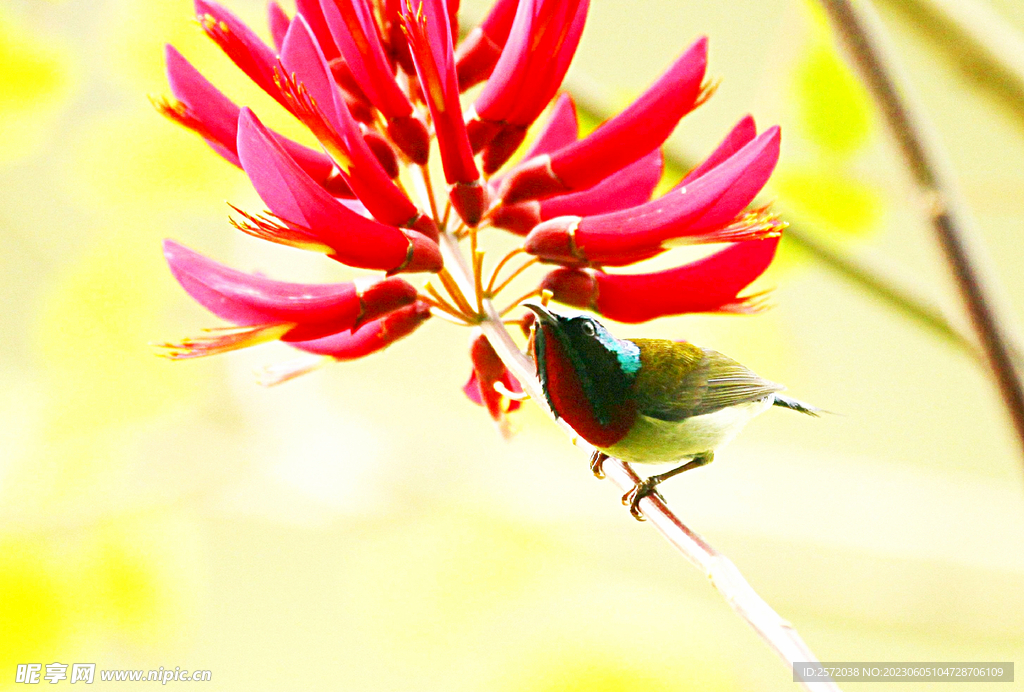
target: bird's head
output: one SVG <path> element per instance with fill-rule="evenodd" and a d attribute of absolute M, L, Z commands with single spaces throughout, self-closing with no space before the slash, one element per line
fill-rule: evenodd
<path fill-rule="evenodd" d="M 534 354 L 539 379 L 552 409 L 581 433 L 578 420 L 582 415 L 593 419 L 599 427 L 612 426 L 618 420 L 629 389 L 641 367 L 640 349 L 631 341 L 614 337 L 600 321 L 587 315 L 562 315 L 536 303 L 529 302 L 523 304 L 537 315 L 534 339 Z"/>

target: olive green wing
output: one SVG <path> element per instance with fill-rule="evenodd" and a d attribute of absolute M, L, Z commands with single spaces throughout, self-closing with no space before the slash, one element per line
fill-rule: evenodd
<path fill-rule="evenodd" d="M 639 412 L 646 416 L 668 421 L 678 421 L 690 417 L 708 414 L 732 406 L 756 401 L 783 389 L 781 385 L 765 380 L 734 360 L 715 351 L 686 344 L 660 340 L 634 340 L 641 348 L 642 367 L 634 384 L 633 395 Z"/>

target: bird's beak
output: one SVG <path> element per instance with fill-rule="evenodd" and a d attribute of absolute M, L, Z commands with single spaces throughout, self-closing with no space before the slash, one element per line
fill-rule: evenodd
<path fill-rule="evenodd" d="M 541 304 L 530 301 L 521 303 L 521 306 L 529 309 L 536 314 L 539 320 L 552 326 L 557 326 L 559 321 L 557 317 Z"/>

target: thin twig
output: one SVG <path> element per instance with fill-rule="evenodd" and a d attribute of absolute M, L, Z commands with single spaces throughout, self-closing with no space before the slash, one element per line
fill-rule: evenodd
<path fill-rule="evenodd" d="M 1024 36 L 992 8 L 990 3 L 976 0 L 879 0 L 881 4 L 909 20 L 908 25 L 930 41 L 933 48 L 942 54 L 971 81 L 1013 113 L 1019 125 L 1024 125 Z"/>
<path fill-rule="evenodd" d="M 978 237 L 962 204 L 941 147 L 922 111 L 909 94 L 906 84 L 897 77 L 897 68 L 885 45 L 884 31 L 868 0 L 861 0 L 855 8 L 849 0 L 821 0 L 836 30 L 843 38 L 866 83 L 887 119 L 922 196 L 929 204 L 932 224 L 958 286 L 973 326 L 979 337 L 1023 450 L 1024 446 L 1024 391 L 1011 359 L 1007 335 L 1009 331 L 996 313 L 992 299 L 994 278 L 982 274 L 983 260 Z"/>
<path fill-rule="evenodd" d="M 426 165 L 425 165 L 419 167 L 423 184 L 426 189 L 426 193 L 429 200 L 429 206 L 432 216 L 435 221 L 441 217 L 438 214 L 437 206 L 429 169 Z"/>
<path fill-rule="evenodd" d="M 817 662 L 816 658 L 792 625 L 779 616 L 752 588 L 733 563 L 685 525 L 659 497 L 652 495 L 641 500 L 640 506 L 646 518 L 692 564 L 702 570 L 737 615 L 744 619 L 780 658 L 792 669 L 795 662 Z M 483 299 L 484 318 L 480 326 L 495 350 L 529 396 L 551 416 L 579 447 L 588 447 L 564 420 L 555 418 L 547 407 L 543 392 L 535 376 L 533 363 L 519 349 L 490 299 Z M 459 250 L 458 242 L 449 232 L 441 235 L 441 247 L 447 269 L 463 291 L 471 290 L 473 279 L 465 257 Z M 610 457 L 605 463 L 606 474 L 624 492 L 632 488 L 639 479 L 625 463 Z M 801 686 L 812 692 L 839 692 L 838 686 L 830 682 L 811 683 L 803 682 Z"/>
<path fill-rule="evenodd" d="M 473 295 L 471 283 L 469 291 L 458 283 L 451 275 L 447 268 L 442 268 L 437 274 L 437 276 L 457 307 L 468 317 L 476 313 L 468 301 L 467 295 Z"/>
<path fill-rule="evenodd" d="M 493 294 L 493 290 L 500 271 L 509 261 L 520 254 L 525 253 L 525 249 L 520 246 L 515 248 L 503 257 L 497 264 L 492 272 L 491 277 L 487 285 L 486 291 L 489 296 Z"/>
<path fill-rule="evenodd" d="M 439 294 L 430 284 L 426 284 L 423 289 L 428 292 L 428 296 L 420 292 L 417 296 L 417 300 L 424 302 L 432 307 L 442 311 L 458 319 L 465 324 L 465 316 L 445 301 Z"/>
<path fill-rule="evenodd" d="M 513 310 L 526 300 L 533 297 L 540 296 L 542 291 L 540 288 L 535 288 L 513 301 L 499 313 L 502 318 Z"/>
<path fill-rule="evenodd" d="M 904 316 L 908 317 L 973 358 L 982 367 L 986 367 L 985 356 L 973 335 L 955 326 L 945 318 L 937 307 L 911 287 L 903 285 L 894 277 L 888 276 L 883 269 L 869 266 L 860 260 L 815 237 L 816 235 L 790 225 L 784 235 L 784 241 L 792 244 L 814 257 L 816 261 L 834 272 L 867 289 L 884 301 L 897 308 Z M 1014 361 L 1018 368 L 1024 368 L 1024 356 L 1016 348 L 1013 353 Z"/>
<path fill-rule="evenodd" d="M 512 273 L 500 284 L 489 293 L 490 297 L 498 295 L 507 287 L 519 276 L 528 269 L 540 262 L 540 259 L 536 257 L 532 257 Z"/>

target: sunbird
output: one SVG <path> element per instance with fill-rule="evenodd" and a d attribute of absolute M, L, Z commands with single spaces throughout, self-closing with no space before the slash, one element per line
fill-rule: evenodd
<path fill-rule="evenodd" d="M 644 464 L 686 462 L 670 470 L 645 479 L 622 498 L 635 518 L 643 519 L 637 504 L 667 478 L 712 462 L 715 451 L 733 439 L 748 421 L 774 405 L 816 417 L 822 410 L 780 394 L 785 387 L 765 379 L 721 353 L 685 342 L 662 339 L 624 339 L 615 337 L 600 321 L 588 315 L 562 315 L 534 302 L 522 304 L 537 315 L 533 333 L 533 352 L 538 377 L 550 409 L 596 449 L 591 468 L 599 477 L 605 454 L 626 462 Z"/>

